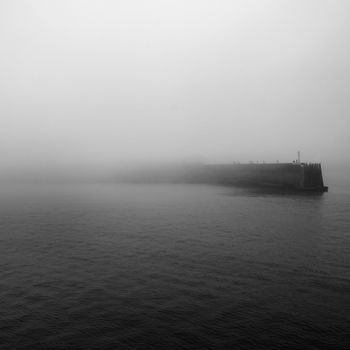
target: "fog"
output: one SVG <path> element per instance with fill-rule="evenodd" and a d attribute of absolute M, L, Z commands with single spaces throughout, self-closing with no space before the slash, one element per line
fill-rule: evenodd
<path fill-rule="evenodd" d="M 330 164 L 349 163 L 350 140 L 349 136 L 350 26 L 350 1 L 299 0 L 295 1 L 267 0 L 221 1 L 187 0 L 166 1 L 36 0 L 29 1 L 1 0 L 0 5 L 0 99 L 0 149 L 1 169 L 6 170 L 83 167 L 89 169 L 116 167 L 127 162 L 196 162 L 213 163 L 239 161 L 292 161 L 301 149 L 302 160 Z"/>

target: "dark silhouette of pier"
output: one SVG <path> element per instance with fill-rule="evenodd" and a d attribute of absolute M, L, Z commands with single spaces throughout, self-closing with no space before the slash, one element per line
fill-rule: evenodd
<path fill-rule="evenodd" d="M 208 164 L 198 164 L 155 166 L 143 167 L 126 172 L 116 179 L 122 182 L 143 183 L 185 183 L 212 184 L 234 186 L 265 187 L 271 187 L 290 190 L 324 192 L 328 190 L 328 187 L 324 186 L 322 173 L 321 164 L 317 163 L 301 163 L 297 161 L 290 163 L 256 163 Z"/>

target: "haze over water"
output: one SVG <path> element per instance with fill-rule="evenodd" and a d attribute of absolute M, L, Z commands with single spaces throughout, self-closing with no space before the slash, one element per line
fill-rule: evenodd
<path fill-rule="evenodd" d="M 41 0 L 3 0 L 0 4 L 0 43 L 4 54 L 0 55 L 1 78 L 0 83 L 0 116 L 1 120 L 0 143 L 1 169 L 11 173 L 35 169 L 56 169 L 114 167 L 126 162 L 191 161 L 213 162 L 292 161 L 300 149 L 303 161 L 349 166 L 348 152 L 350 148 L 349 131 L 350 25 L 348 19 L 350 4 L 347 0 L 328 1 L 324 0 L 288 1 L 272 0 L 217 1 L 209 0 L 146 1 L 72 0 L 51 1 Z"/>
<path fill-rule="evenodd" d="M 1 0 L 0 8 L 0 237 L 0 349 L 19 349 L 349 349 L 350 323 L 350 198 L 349 123 L 350 42 L 349 1 L 308 0 L 298 1 L 270 0 L 175 0 L 121 1 L 98 0 Z M 249 162 L 290 162 L 296 159 L 298 149 L 304 162 L 321 162 L 328 193 L 306 195 L 207 185 L 174 185 L 118 184 L 110 180 L 131 167 L 183 164 Z"/>

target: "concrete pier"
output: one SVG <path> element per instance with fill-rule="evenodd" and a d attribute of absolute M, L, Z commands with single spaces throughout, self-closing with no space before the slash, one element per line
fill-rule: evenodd
<path fill-rule="evenodd" d="M 292 163 L 276 163 L 220 164 L 202 165 L 198 164 L 184 165 L 180 166 L 178 165 L 141 168 L 130 172 L 124 175 L 121 180 L 124 182 L 143 183 L 194 183 L 257 187 L 270 187 L 303 191 L 326 192 L 328 188 L 324 186 L 321 165 L 318 163 L 303 163 L 296 162 Z"/>

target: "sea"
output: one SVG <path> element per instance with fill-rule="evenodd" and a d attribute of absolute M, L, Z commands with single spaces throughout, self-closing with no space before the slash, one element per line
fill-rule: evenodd
<path fill-rule="evenodd" d="M 85 183 L 81 184 L 30 184 L 0 185 L 0 349 L 284 349 L 350 349 L 350 184 L 330 184 L 329 192 L 322 194 L 302 194 L 206 185 Z"/>

